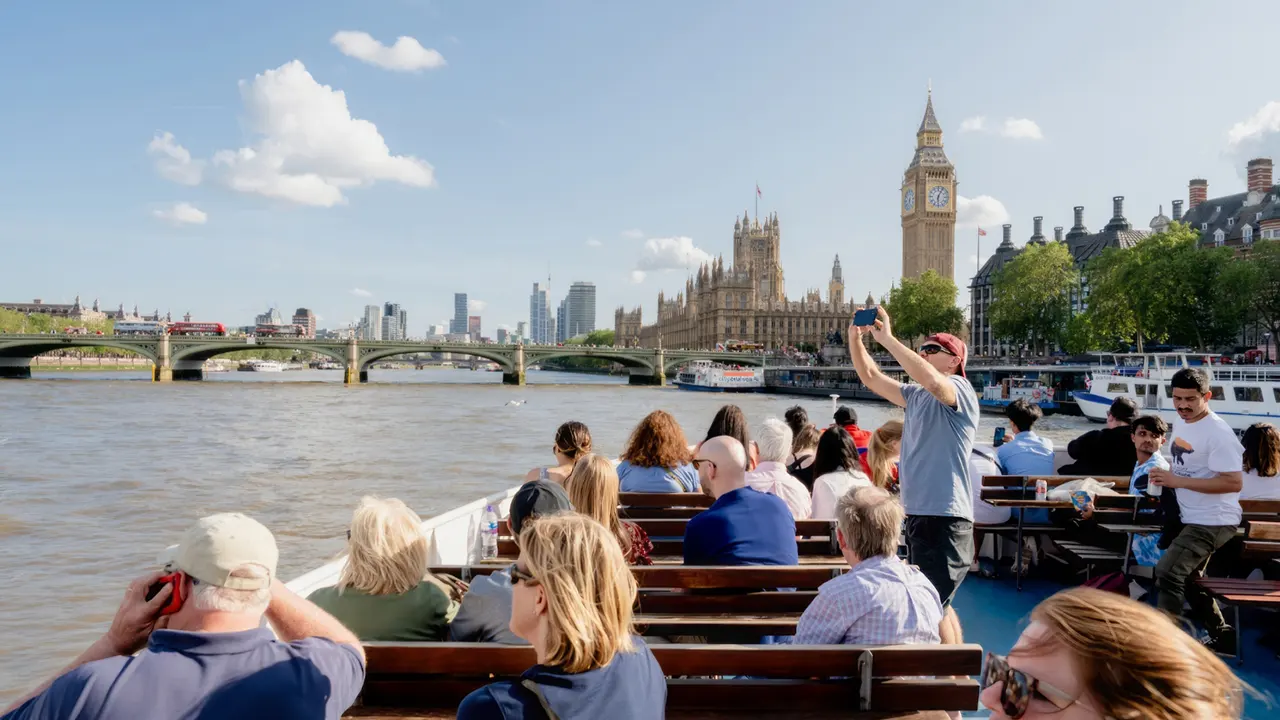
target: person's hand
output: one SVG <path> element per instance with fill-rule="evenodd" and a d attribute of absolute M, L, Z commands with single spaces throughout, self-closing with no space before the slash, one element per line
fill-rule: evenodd
<path fill-rule="evenodd" d="M 1148 472 L 1149 483 L 1153 484 L 1160 487 L 1177 488 L 1180 482 L 1180 478 L 1169 470 L 1161 468 L 1153 468 Z"/>
<path fill-rule="evenodd" d="M 870 330 L 874 339 L 883 346 L 886 340 L 893 338 L 889 315 L 882 304 L 877 309 L 877 318 Z"/>
<path fill-rule="evenodd" d="M 1090 519 L 1093 515 L 1095 508 L 1093 503 L 1089 502 L 1081 511 L 1081 517 L 1086 520 Z"/>
<path fill-rule="evenodd" d="M 172 584 L 166 583 L 151 601 L 146 601 L 146 595 L 149 588 L 164 576 L 165 572 L 153 572 L 131 582 L 104 638 L 114 652 L 120 655 L 130 655 L 142 649 L 146 644 L 160 617 L 160 612 L 173 592 Z"/>

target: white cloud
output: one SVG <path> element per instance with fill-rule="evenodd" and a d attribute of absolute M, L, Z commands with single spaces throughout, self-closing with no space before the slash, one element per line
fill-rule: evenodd
<path fill-rule="evenodd" d="M 984 195 L 975 198 L 957 197 L 957 225 L 964 227 L 980 227 L 987 229 L 996 228 L 1009 221 L 1009 213 L 1003 204 L 998 200 L 990 196 Z"/>
<path fill-rule="evenodd" d="M 587 247 L 601 247 L 602 243 L 598 240 L 594 238 L 588 238 L 585 243 Z"/>
<path fill-rule="evenodd" d="M 975 254 L 970 254 L 968 257 L 970 263 L 976 266 L 978 265 L 978 256 Z"/>
<path fill-rule="evenodd" d="M 152 211 L 153 216 L 176 225 L 189 224 L 205 224 L 208 218 L 207 214 L 187 202 L 180 202 L 175 204 L 170 208 L 161 210 L 157 209 Z"/>
<path fill-rule="evenodd" d="M 1280 156 L 1280 101 L 1270 101 L 1249 117 L 1233 125 L 1227 132 L 1227 151 L 1242 176 L 1246 173 L 1246 161 L 1253 158 L 1266 157 L 1275 158 Z"/>
<path fill-rule="evenodd" d="M 468 301 L 468 312 L 471 314 L 480 314 L 487 308 L 487 302 L 482 300 L 472 299 Z"/>
<path fill-rule="evenodd" d="M 621 232 L 621 236 L 627 239 L 636 240 L 643 239 L 644 235 L 643 231 L 639 229 L 632 229 Z"/>
<path fill-rule="evenodd" d="M 372 293 L 370 291 L 363 289 L 357 287 L 352 289 L 349 293 L 352 295 L 365 298 L 372 297 Z"/>
<path fill-rule="evenodd" d="M 165 132 L 154 136 L 148 147 L 148 153 L 154 157 L 158 173 L 166 179 L 180 184 L 192 186 L 200 184 L 205 163 L 201 160 L 193 160 L 189 151 L 176 142 L 173 133 Z"/>
<path fill-rule="evenodd" d="M 1041 130 L 1037 123 L 1029 119 L 1023 118 L 1007 118 L 1004 123 L 1000 131 L 1001 135 L 1008 138 L 1038 140 L 1043 139 L 1043 135 Z"/>
<path fill-rule="evenodd" d="M 367 33 L 356 31 L 339 31 L 332 36 L 331 41 L 343 54 L 382 68 L 395 71 L 412 72 L 442 67 L 446 64 L 445 59 L 437 50 L 424 48 L 414 37 L 399 36 L 393 46 L 387 47 Z"/>
<path fill-rule="evenodd" d="M 212 159 L 222 181 L 235 190 L 312 206 L 329 207 L 346 202 L 344 189 L 369 185 L 384 179 L 415 187 L 435 187 L 433 166 L 415 157 L 392 155 L 373 122 L 352 117 L 343 92 L 317 82 L 301 62 L 296 60 L 258 75 L 252 82 L 240 81 L 241 94 L 245 105 L 247 129 L 261 138 L 255 146 L 217 152 Z"/>
<path fill-rule="evenodd" d="M 643 283 L 646 277 L 646 273 L 641 270 L 632 270 L 629 277 L 631 284 L 638 284 Z"/>
<path fill-rule="evenodd" d="M 636 266 L 636 270 L 643 271 L 672 270 L 698 267 L 702 263 L 712 261 L 712 255 L 695 246 L 691 238 L 683 236 L 678 237 L 654 238 L 646 239 Z"/>
<path fill-rule="evenodd" d="M 985 116 L 976 116 L 966 119 L 961 122 L 959 126 L 959 132 L 963 133 L 968 132 L 975 132 L 984 130 L 985 126 Z"/>

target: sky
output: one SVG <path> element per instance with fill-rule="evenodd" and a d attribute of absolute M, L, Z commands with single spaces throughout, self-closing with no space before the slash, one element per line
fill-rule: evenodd
<path fill-rule="evenodd" d="M 614 308 L 642 306 L 646 323 L 654 319 L 658 291 L 682 291 L 689 264 L 732 251 L 732 223 L 746 210 L 779 213 L 787 295 L 827 285 L 834 256 L 840 254 L 849 299 L 884 294 L 901 272 L 899 191 L 930 86 L 960 195 L 956 269 L 962 307 L 978 253 L 976 227 L 986 227 L 981 256 L 991 254 L 1007 221 L 1019 246 L 1031 233 L 1032 216 L 1070 227 L 1072 206 L 1082 205 L 1091 230 L 1106 224 L 1114 195 L 1124 195 L 1127 218 L 1141 229 L 1197 176 L 1208 179 L 1210 197 L 1242 191 L 1248 157 L 1280 157 L 1280 92 L 1240 19 L 1270 15 L 1266 2 L 1232 2 L 1211 13 L 1197 2 L 955 3 L 757 2 L 753 0 L 630 3 L 400 0 L 182 3 L 0 0 L 0 301 L 93 301 L 245 325 L 270 306 L 314 309 L 322 327 L 345 327 L 370 303 L 398 302 L 407 310 L 411 336 L 451 317 L 454 292 L 467 292 L 486 332 L 528 319 L 531 283 L 549 281 L 556 304 L 574 280 L 596 283 L 598 326 L 612 328 Z"/>

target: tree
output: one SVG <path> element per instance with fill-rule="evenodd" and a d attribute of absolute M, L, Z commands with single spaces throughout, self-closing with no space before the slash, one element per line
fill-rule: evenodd
<path fill-rule="evenodd" d="M 1248 254 L 1249 273 L 1252 277 L 1250 308 L 1254 314 L 1267 328 L 1270 333 L 1272 342 L 1280 342 L 1280 241 L 1264 241 L 1256 242 Z"/>
<path fill-rule="evenodd" d="M 992 330 L 997 337 L 1016 343 L 1027 341 L 1033 349 L 1042 347 L 1049 348 L 1062 342 L 1071 316 L 1070 292 L 1079 285 L 1079 274 L 1066 244 L 1056 242 L 1049 244 L 1033 244 L 1026 247 L 997 273 L 994 284 L 994 295 L 990 308 Z"/>
<path fill-rule="evenodd" d="M 898 337 L 907 340 L 938 332 L 957 333 L 965 326 L 963 312 L 955 303 L 958 291 L 953 280 L 942 276 L 933 270 L 928 270 L 917 279 L 902 278 L 901 285 L 891 289 L 887 301 L 883 303 L 891 317 L 894 331 Z"/>

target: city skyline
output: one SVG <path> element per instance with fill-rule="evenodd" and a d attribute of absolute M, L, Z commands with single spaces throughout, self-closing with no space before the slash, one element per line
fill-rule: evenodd
<path fill-rule="evenodd" d="M 787 282 L 793 290 L 824 285 L 833 255 L 844 257 L 849 292 L 883 294 L 901 274 L 900 188 L 929 80 L 956 180 L 955 274 L 961 307 L 978 262 L 991 256 L 1006 221 L 1021 245 L 1037 215 L 1050 227 L 1073 225 L 1072 207 L 1083 206 L 1089 228 L 1107 224 L 1111 196 L 1126 196 L 1127 215 L 1139 230 L 1186 189 L 1185 178 L 1206 177 L 1210 192 L 1242 185 L 1246 159 L 1280 156 L 1280 103 L 1257 83 L 1247 42 L 1193 54 L 1170 38 L 1227 35 L 1234 14 L 1266 13 L 1266 3 L 1233 3 L 1234 13 L 1207 13 L 1190 1 L 1163 3 L 1159 11 L 1092 1 L 1066 8 L 926 3 L 924 32 L 919 7 L 866 7 L 834 1 L 791 5 L 724 1 L 669 8 L 580 6 L 567 16 L 540 2 L 515 6 L 501 25 L 481 8 L 400 1 L 369 7 L 287 1 L 254 11 L 254 24 L 241 27 L 241 8 L 166 6 L 143 15 L 81 1 L 58 7 L 11 3 L 0 6 L 0 61 L 25 70 L 0 78 L 9 111 L 0 120 L 7 164 L 0 185 L 0 227 L 11 277 L 2 300 L 70 303 L 75 295 L 241 325 L 268 307 L 311 307 L 320 327 L 347 327 L 370 302 L 393 299 L 409 311 L 413 336 L 453 317 L 449 296 L 462 289 L 490 331 L 528 320 L 528 287 L 551 273 L 551 317 L 575 278 L 596 283 L 599 308 L 640 307 L 652 318 L 658 293 L 676 294 L 698 262 L 731 253 L 726 217 L 775 213 L 785 222 Z M 1162 113 L 1170 97 L 1209 87 L 1232 102 L 1206 103 L 1195 113 Z M 366 33 L 386 47 L 403 34 L 417 45 L 364 54 L 342 32 Z M 1043 52 L 1101 36 L 1097 19 L 1127 39 L 1076 52 Z M 878 30 L 861 43 L 848 43 L 850 34 L 869 25 Z M 49 246 L 71 257 L 50 273 Z M 299 114 L 310 121 L 296 132 L 278 119 Z M 977 258 L 977 225 L 988 232 Z M 654 57 L 655 43 L 676 51 Z M 236 52 L 220 41 L 233 32 Z"/>

